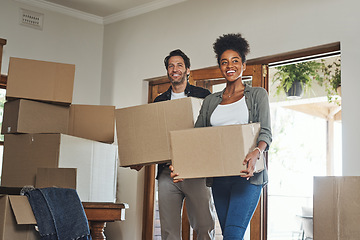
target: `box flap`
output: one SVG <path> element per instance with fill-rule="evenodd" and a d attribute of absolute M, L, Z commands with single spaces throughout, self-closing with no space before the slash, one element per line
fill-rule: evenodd
<path fill-rule="evenodd" d="M 203 101 L 203 99 L 199 98 L 189 97 L 189 100 L 190 98 L 192 105 L 193 119 L 194 125 L 196 122 L 198 117 Z"/>
<path fill-rule="evenodd" d="M 26 196 L 20 196 L 10 195 L 9 198 L 11 206 L 17 222 L 19 224 L 35 224 L 37 223 L 34 215 L 30 205 Z"/>
<path fill-rule="evenodd" d="M 68 134 L 74 136 L 107 143 L 114 143 L 115 115 L 115 106 L 91 105 L 86 105 L 72 104 L 70 107 Z"/>

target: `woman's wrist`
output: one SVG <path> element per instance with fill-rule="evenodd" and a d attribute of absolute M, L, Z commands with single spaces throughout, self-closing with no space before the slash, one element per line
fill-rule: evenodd
<path fill-rule="evenodd" d="M 259 147 L 256 147 L 252 150 L 254 151 L 258 151 L 259 153 L 258 158 L 258 160 L 263 152 Z"/>

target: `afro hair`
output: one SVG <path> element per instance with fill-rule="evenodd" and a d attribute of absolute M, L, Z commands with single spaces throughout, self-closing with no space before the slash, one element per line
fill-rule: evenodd
<path fill-rule="evenodd" d="M 221 56 L 225 51 L 230 50 L 236 51 L 240 56 L 244 64 L 246 61 L 246 55 L 250 52 L 250 48 L 248 43 L 247 40 L 242 37 L 240 33 L 233 33 L 229 34 L 225 34 L 217 38 L 214 44 L 213 43 L 213 48 L 217 58 L 218 63 L 220 66 L 220 60 Z"/>

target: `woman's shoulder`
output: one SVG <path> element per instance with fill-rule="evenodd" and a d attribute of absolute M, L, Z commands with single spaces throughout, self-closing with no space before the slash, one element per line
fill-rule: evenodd
<path fill-rule="evenodd" d="M 218 92 L 212 93 L 205 98 L 204 101 L 207 100 L 205 101 L 210 101 L 214 99 L 221 98 L 222 94 L 222 91 L 220 91 Z"/>
<path fill-rule="evenodd" d="M 266 90 L 267 89 L 265 89 L 262 87 L 256 87 L 248 86 L 247 84 L 245 91 L 247 91 L 251 94 L 258 95 L 266 95 L 268 94 Z"/>
<path fill-rule="evenodd" d="M 204 102 L 203 100 L 203 105 L 207 106 L 210 105 L 217 104 L 220 100 L 221 102 L 222 92 L 221 90 L 220 92 L 216 92 L 209 95 L 205 97 Z"/>

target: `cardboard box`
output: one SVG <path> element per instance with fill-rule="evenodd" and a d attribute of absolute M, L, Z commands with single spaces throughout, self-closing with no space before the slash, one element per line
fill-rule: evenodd
<path fill-rule="evenodd" d="M 116 155 L 117 150 L 115 145 L 107 144 L 67 135 L 63 134 L 7 134 L 5 136 L 1 185 L 9 187 L 20 187 L 28 185 L 35 185 L 38 168 L 77 168 L 77 191 L 81 200 L 89 202 L 114 202 L 116 197 L 117 162 Z"/>
<path fill-rule="evenodd" d="M 1 130 L 2 134 L 25 133 L 62 133 L 91 140 L 109 143 L 114 143 L 115 119 L 115 106 L 85 105 L 74 104 L 70 106 L 63 106 L 36 101 L 23 99 L 17 99 L 5 102 L 4 109 L 3 122 Z"/>
<path fill-rule="evenodd" d="M 131 107 L 119 109 L 115 110 L 117 138 L 120 166 L 128 166 L 140 164 L 146 165 L 147 164 L 169 162 L 171 157 L 169 135 L 169 131 L 176 130 L 193 128 L 199 112 L 202 103 L 202 99 L 194 98 L 186 98 Z"/>
<path fill-rule="evenodd" d="M 77 169 L 75 168 L 37 168 L 35 188 L 40 188 L 54 187 L 63 188 L 67 188 L 76 189 L 77 184 L 76 183 Z"/>
<path fill-rule="evenodd" d="M 360 209 L 359 205 L 360 193 L 358 190 L 360 185 L 360 176 L 337 177 L 333 176 L 329 176 L 327 177 L 314 177 L 314 194 L 313 203 L 314 225 L 314 239 L 319 240 L 342 240 L 359 239 L 360 233 L 359 223 L 360 217 Z"/>
<path fill-rule="evenodd" d="M 0 240 L 10 240 L 14 239 L 29 240 L 39 240 L 41 235 L 36 232 L 35 227 L 36 221 L 29 203 L 26 196 L 0 195 Z"/>
<path fill-rule="evenodd" d="M 69 105 L 72 101 L 73 90 L 75 71 L 75 65 L 71 64 L 58 63 L 11 57 L 9 63 L 6 97 L 8 99 L 20 98 L 37 100 Z"/>
<path fill-rule="evenodd" d="M 174 172 L 179 173 L 179 178 L 193 178 L 208 177 L 225 176 L 240 175 L 240 171 L 247 169 L 243 164 L 246 155 L 256 147 L 256 143 L 260 128 L 260 123 L 251 123 L 253 124 L 234 125 L 214 127 L 195 128 L 186 130 L 172 131 L 170 132 L 172 155 L 172 163 L 174 168 Z M 257 164 L 257 168 L 261 167 Z"/>
<path fill-rule="evenodd" d="M 69 107 L 28 100 L 22 99 L 19 99 L 11 101 L 7 101 L 4 106 L 4 110 L 2 127 L 1 132 L 2 134 L 17 133 L 66 133 L 68 128 L 69 111 Z"/>
<path fill-rule="evenodd" d="M 115 121 L 115 106 L 90 105 L 86 105 L 72 104 L 70 107 L 70 116 L 68 134 L 74 136 L 107 143 L 114 143 Z"/>

